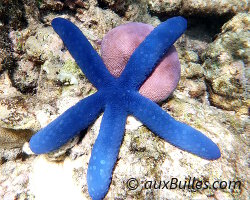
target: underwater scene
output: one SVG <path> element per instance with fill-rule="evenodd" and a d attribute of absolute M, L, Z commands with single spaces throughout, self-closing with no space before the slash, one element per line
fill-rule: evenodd
<path fill-rule="evenodd" d="M 249 200 L 249 166 L 250 102 L 249 98 L 250 82 L 250 17 L 248 0 L 84 0 L 0 0 L 0 200 L 7 200 L 126 200 L 180 200 Z"/>

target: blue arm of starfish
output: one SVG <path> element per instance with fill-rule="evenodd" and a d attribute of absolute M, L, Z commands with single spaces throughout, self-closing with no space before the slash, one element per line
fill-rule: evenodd
<path fill-rule="evenodd" d="M 112 176 L 113 168 L 116 162 L 122 140 L 123 139 L 125 124 L 127 116 L 127 112 L 125 110 L 121 109 L 120 105 L 114 106 L 116 105 L 107 105 L 103 116 L 101 124 L 100 131 L 93 147 L 91 157 L 89 163 L 88 170 L 87 174 L 88 188 L 89 193 L 93 200 L 102 199 L 108 191 Z"/>
<path fill-rule="evenodd" d="M 168 114 L 163 110 L 155 103 L 139 94 L 140 93 L 136 93 L 131 97 L 133 98 L 129 108 L 129 112 L 138 119 L 144 124 L 153 132 L 171 144 L 181 149 L 189 152 L 199 156 L 206 159 L 211 160 L 217 159 L 221 156 L 220 151 L 216 144 L 211 140 L 200 132 L 188 125 L 177 121 Z"/>
<path fill-rule="evenodd" d="M 70 108 L 44 128 L 42 129 L 33 136 L 30 141 L 30 147 L 33 152 L 37 154 L 47 153 L 55 150 L 59 148 L 80 132 L 82 130 L 86 129 L 98 116 L 104 107 L 104 102 L 99 93 L 98 92 L 82 100 L 72 107 Z"/>
<path fill-rule="evenodd" d="M 90 195 L 94 199 L 102 199 L 107 192 L 111 181 L 113 167 L 116 161 L 120 146 L 123 136 L 125 123 L 128 111 L 148 126 L 151 130 L 170 143 L 178 147 L 207 159 L 215 159 L 219 157 L 220 153 L 218 147 L 209 139 L 199 132 L 185 124 L 176 121 L 167 114 L 151 101 L 139 95 L 135 95 L 137 89 L 154 68 L 162 56 L 186 28 L 186 20 L 180 17 L 175 17 L 165 22 L 157 27 L 138 48 L 132 56 L 121 77 L 116 79 L 111 76 L 104 65 L 101 58 L 95 51 L 85 37 L 78 28 L 69 21 L 59 18 L 55 19 L 52 23 L 53 27 L 63 40 L 69 51 L 90 81 L 99 89 L 97 93 L 83 100 L 68 110 L 46 127 L 33 136 L 30 141 L 31 150 L 37 153 L 46 153 L 57 149 L 80 131 L 85 128 L 96 119 L 99 113 L 106 107 L 101 125 L 100 132 L 94 145 L 89 165 L 88 174 L 88 187 Z"/>
<path fill-rule="evenodd" d="M 128 88 L 134 88 L 138 90 L 142 84 L 150 74 L 160 60 L 168 50 L 174 43 L 183 33 L 187 27 L 187 22 L 185 18 L 178 16 L 180 17 L 173 17 L 162 23 L 153 30 L 145 39 L 134 52 L 131 56 L 125 68 L 120 77 L 121 85 L 128 85 Z"/>
<path fill-rule="evenodd" d="M 98 54 L 93 48 L 87 39 L 82 33 L 79 28 L 69 21 L 65 19 L 61 18 L 56 18 L 52 21 L 52 25 L 54 29 L 61 38 L 69 51 L 83 72 L 89 80 L 95 87 L 99 89 L 111 84 L 114 78 L 109 72 L 105 66 L 101 58 Z"/>

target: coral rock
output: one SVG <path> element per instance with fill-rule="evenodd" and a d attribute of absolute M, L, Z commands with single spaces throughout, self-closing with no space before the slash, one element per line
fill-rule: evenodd
<path fill-rule="evenodd" d="M 204 62 L 205 77 L 209 83 L 210 87 L 209 89 L 210 99 L 213 104 L 214 105 L 224 109 L 231 110 L 238 110 L 242 106 L 246 106 L 247 96 L 246 86 L 247 82 L 247 68 L 249 65 L 250 58 L 249 57 L 249 43 L 250 33 L 247 29 L 250 23 L 250 18 L 249 14 L 238 14 L 231 20 L 222 27 L 222 34 L 212 43 L 211 43 L 203 56 Z"/>

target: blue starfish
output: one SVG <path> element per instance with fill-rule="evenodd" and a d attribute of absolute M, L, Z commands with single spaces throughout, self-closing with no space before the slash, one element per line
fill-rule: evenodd
<path fill-rule="evenodd" d="M 61 115 L 47 126 L 41 130 L 31 138 L 30 143 L 31 150 L 37 154 L 47 153 L 58 149 L 82 130 L 87 128 L 98 117 L 100 113 L 104 111 L 99 134 L 94 144 L 89 164 L 87 175 L 88 188 L 90 196 L 94 199 L 102 199 L 108 191 L 112 176 L 112 172 L 115 165 L 124 133 L 126 119 L 128 115 L 133 115 L 144 124 L 153 132 L 171 144 L 181 149 L 192 153 L 208 160 L 213 160 L 220 157 L 220 150 L 212 141 L 200 132 L 189 126 L 174 119 L 155 103 L 139 94 L 138 89 L 155 67 L 157 63 L 186 29 L 187 23 L 185 19 L 181 17 L 174 17 L 162 23 L 153 30 L 133 53 L 124 70 L 119 78 L 113 77 L 108 71 L 101 58 L 93 48 L 81 31 L 72 22 L 58 17 L 51 22 L 54 29 L 62 39 L 71 54 L 84 73 L 98 90 L 96 93 L 82 100 Z"/>

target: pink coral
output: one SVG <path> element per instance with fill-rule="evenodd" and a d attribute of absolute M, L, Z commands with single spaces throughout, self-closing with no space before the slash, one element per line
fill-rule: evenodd
<path fill-rule="evenodd" d="M 145 38 L 154 28 L 153 26 L 146 24 L 134 22 L 123 25 L 118 26 L 107 33 L 103 39 L 101 45 L 101 54 L 104 62 L 106 66 L 112 75 L 118 78 L 126 66 L 127 62 L 134 51 Z M 152 73 L 144 83 L 141 87 L 139 91 L 142 95 L 156 102 L 164 101 L 173 91 L 176 87 L 180 78 L 180 63 L 178 58 L 178 54 L 174 46 L 172 46 Z"/>

